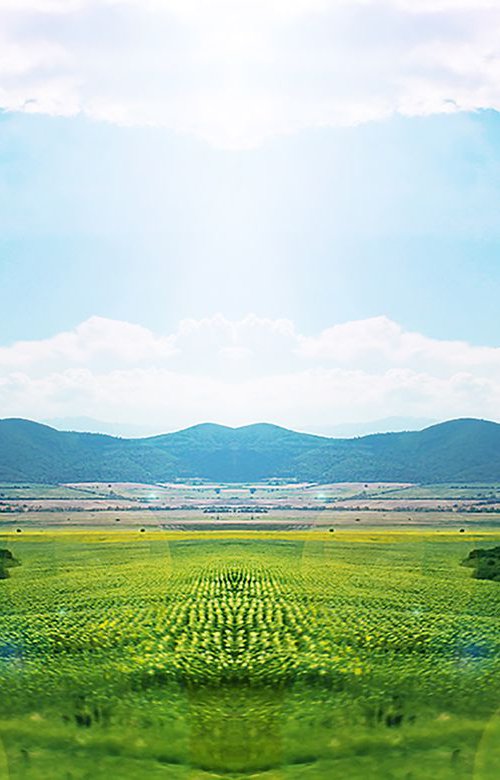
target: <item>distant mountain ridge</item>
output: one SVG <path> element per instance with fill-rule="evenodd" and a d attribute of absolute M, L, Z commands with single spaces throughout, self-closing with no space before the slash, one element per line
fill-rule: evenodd
<path fill-rule="evenodd" d="M 394 416 L 371 421 L 330 424 L 324 422 L 309 432 L 327 437 L 340 438 L 352 438 L 377 433 L 421 430 L 438 422 L 440 420 L 424 417 L 410 417 Z M 151 437 L 162 433 L 161 425 L 108 422 L 85 416 L 43 419 L 41 422 L 60 431 L 99 433 L 123 438 L 142 438 Z"/>
<path fill-rule="evenodd" d="M 349 422 L 323 426 L 316 431 L 325 436 L 336 438 L 351 438 L 379 433 L 410 431 L 420 430 L 440 422 L 437 419 L 425 417 L 410 417 L 394 416 L 365 422 Z"/>
<path fill-rule="evenodd" d="M 320 483 L 346 481 L 468 482 L 480 481 L 500 482 L 500 424 L 478 419 L 458 419 L 431 426 L 423 430 L 369 435 L 352 439 L 338 439 L 298 432 L 263 422 L 234 429 L 206 422 L 177 432 L 139 439 L 118 438 L 105 434 L 65 432 L 28 420 L 12 418 L 0 420 L 0 481 L 51 482 L 115 481 L 162 482 L 186 478 L 199 478 L 221 482 L 247 482 L 270 478 L 289 478 Z"/>

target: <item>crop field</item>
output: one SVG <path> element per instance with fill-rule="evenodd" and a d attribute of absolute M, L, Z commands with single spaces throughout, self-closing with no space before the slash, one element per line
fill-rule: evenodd
<path fill-rule="evenodd" d="M 281 511 L 334 511 L 423 512 L 442 511 L 496 512 L 500 510 L 500 486 L 496 483 L 418 485 L 406 483 L 335 483 L 329 484 L 272 482 L 250 483 L 213 483 L 195 482 L 150 484 L 116 482 L 111 484 L 98 482 L 62 484 L 0 483 L 0 515 L 19 512 L 51 512 L 142 511 L 147 509 L 172 512 L 187 511 L 217 515 L 262 513 Z"/>
<path fill-rule="evenodd" d="M 392 779 L 397 780 L 496 780 L 500 775 L 500 584 L 474 579 L 461 563 L 474 548 L 496 547 L 500 542 L 500 531 L 338 529 L 334 531 L 261 533 L 253 531 L 169 532 L 148 529 L 1 532 L 0 547 L 10 551 L 18 563 L 0 583 L 0 778 L 15 780 L 151 779 L 206 780 L 217 777 L 268 780 Z"/>
<path fill-rule="evenodd" d="M 193 484 L 187 483 L 146 484 L 136 483 L 99 483 L 93 482 L 56 485 L 16 484 L 0 483 L 0 507 L 7 505 L 12 509 L 18 508 L 40 511 L 48 510 L 95 509 L 105 510 L 109 506 L 119 509 L 143 508 L 192 509 L 197 510 L 202 507 L 216 507 L 215 511 L 237 511 L 243 508 L 318 507 L 357 497 L 364 500 L 368 497 L 376 498 L 388 491 L 409 487 L 398 483 L 343 483 L 327 485 L 318 485 L 306 483 L 250 483 L 240 484 L 234 483 L 212 484 L 202 482 Z"/>
<path fill-rule="evenodd" d="M 127 483 L 87 483 L 58 486 L 62 497 L 65 489 L 99 497 L 107 497 L 111 494 L 125 498 L 151 501 L 160 500 L 193 501 L 198 504 L 204 504 L 211 500 L 221 502 L 229 500 L 250 501 L 270 501 L 306 502 L 311 503 L 370 498 L 374 499 L 395 498 L 414 499 L 483 500 L 496 498 L 500 500 L 500 485 L 496 483 L 453 483 L 423 484 L 370 482 L 366 483 L 355 482 L 325 484 L 303 483 L 276 484 L 268 483 L 183 484 L 179 483 L 157 484 L 151 485 Z"/>
<path fill-rule="evenodd" d="M 441 483 L 434 485 L 423 485 L 393 486 L 387 485 L 381 496 L 379 492 L 378 496 L 386 498 L 427 499 L 446 499 L 452 501 L 456 501 L 461 499 L 480 500 L 491 500 L 495 499 L 500 500 L 500 485 L 493 483 L 449 484 Z M 370 496 L 375 495 L 370 489 Z"/>
<path fill-rule="evenodd" d="M 82 488 L 63 485 L 57 485 L 26 483 L 0 483 L 0 501 L 6 501 L 10 499 L 17 500 L 52 499 L 54 500 L 94 498 L 98 496 L 103 498 L 107 497 L 103 489 L 100 492 L 87 490 L 84 485 Z"/>
<path fill-rule="evenodd" d="M 132 530 L 139 531 L 142 527 L 147 530 L 164 531 L 239 530 L 251 529 L 263 531 L 313 530 L 322 531 L 348 529 L 364 530 L 373 529 L 430 529 L 457 532 L 461 529 L 474 533 L 483 529 L 500 529 L 500 511 L 492 512 L 429 511 L 347 510 L 332 509 L 314 510 L 271 510 L 263 514 L 257 512 L 206 513 L 202 510 L 170 510 L 130 509 L 124 510 L 102 508 L 98 510 L 32 511 L 26 509 L 9 512 L 0 512 L 0 534 L 19 531 L 25 532 L 57 530 Z"/>

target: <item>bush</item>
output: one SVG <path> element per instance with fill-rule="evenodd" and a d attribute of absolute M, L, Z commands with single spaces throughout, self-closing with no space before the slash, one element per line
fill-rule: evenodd
<path fill-rule="evenodd" d="M 0 549 L 0 580 L 5 579 L 9 576 L 8 569 L 15 566 L 19 565 L 19 563 L 10 551 L 6 549 Z"/>
<path fill-rule="evenodd" d="M 488 549 L 477 549 L 472 551 L 469 555 L 462 563 L 462 565 L 470 567 L 474 569 L 473 578 L 490 580 L 500 582 L 500 546 Z"/>

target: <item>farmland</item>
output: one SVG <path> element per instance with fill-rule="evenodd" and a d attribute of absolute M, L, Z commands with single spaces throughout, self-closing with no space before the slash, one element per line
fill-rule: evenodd
<path fill-rule="evenodd" d="M 500 727 L 496 714 L 500 692 L 500 585 L 474 579 L 461 562 L 474 548 L 498 546 L 500 534 L 497 530 L 393 530 L 336 528 L 335 532 L 176 531 L 98 528 L 93 530 L 46 530 L 2 531 L 0 547 L 9 549 L 19 563 L 0 584 L 0 769 L 9 780 L 52 778 L 208 778 L 251 776 L 260 780 L 350 778 L 497 778 L 500 757 L 495 753 Z"/>
<path fill-rule="evenodd" d="M 202 480 L 168 483 L 151 483 L 97 482 L 54 484 L 18 483 L 0 483 L 0 523 L 3 515 L 24 512 L 95 512 L 108 511 L 129 512 L 140 511 L 201 513 L 218 515 L 278 512 L 372 511 L 383 512 L 500 512 L 500 487 L 497 483 L 419 484 L 383 482 L 303 483 L 276 479 L 262 482 L 232 483 L 215 483 Z"/>

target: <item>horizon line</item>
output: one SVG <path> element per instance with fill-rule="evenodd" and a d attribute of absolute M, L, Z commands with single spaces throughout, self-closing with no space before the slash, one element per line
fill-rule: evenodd
<path fill-rule="evenodd" d="M 94 431 L 56 428 L 52 425 L 29 418 L 17 417 L 0 418 L 0 423 L 11 422 L 17 422 L 28 423 L 50 429 L 58 433 L 72 433 L 93 436 L 104 436 L 114 439 L 136 441 L 153 439 L 187 432 L 199 428 L 213 428 L 236 432 L 252 428 L 263 427 L 272 428 L 300 435 L 321 439 L 346 441 L 384 435 L 396 435 L 402 433 L 416 433 L 456 422 L 481 422 L 493 425 L 500 425 L 496 421 L 478 417 L 460 417 L 446 419 L 421 428 L 380 431 L 342 437 L 310 432 L 306 430 L 299 430 L 274 423 L 265 421 L 260 421 L 237 426 L 231 426 L 226 424 L 208 421 L 197 423 L 169 431 L 154 434 L 131 436 Z"/>

